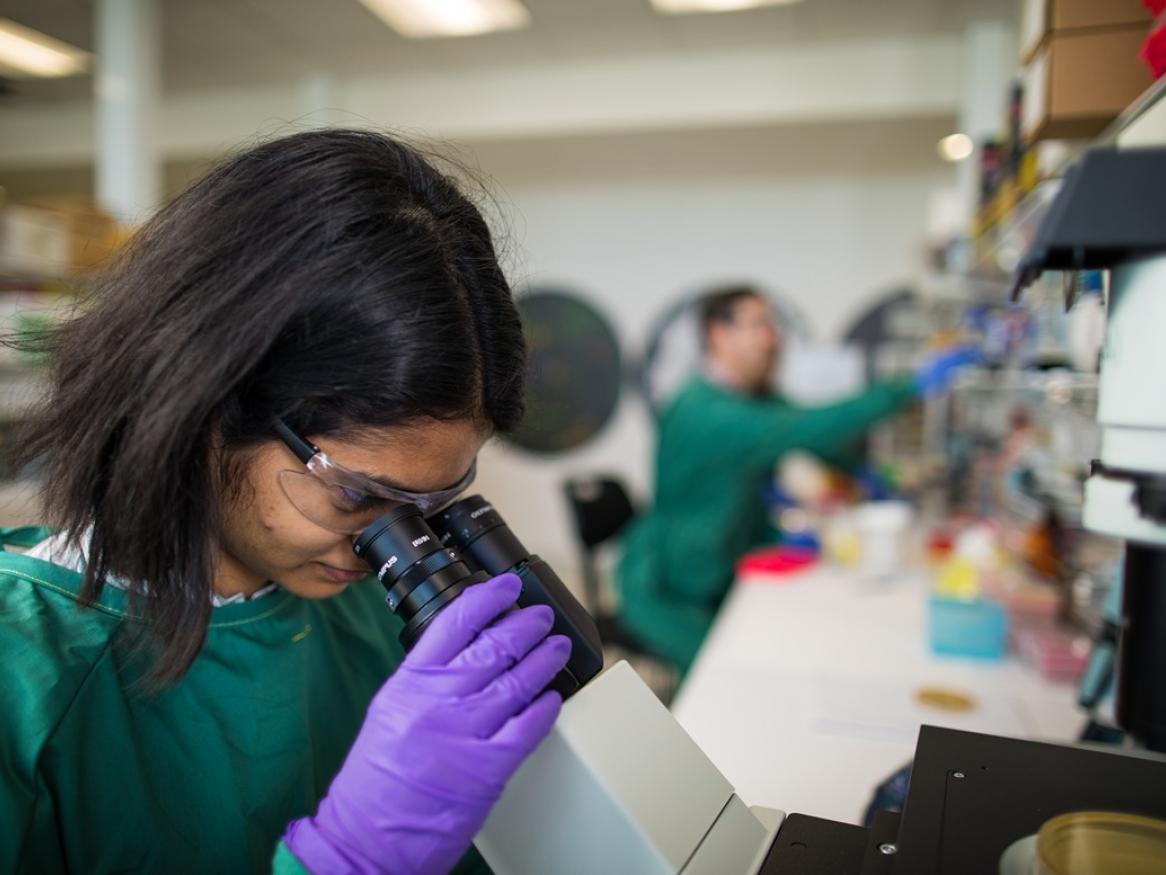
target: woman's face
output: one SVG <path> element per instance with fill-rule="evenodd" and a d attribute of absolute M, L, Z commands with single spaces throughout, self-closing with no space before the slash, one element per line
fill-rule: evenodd
<path fill-rule="evenodd" d="M 371 573 L 351 550 L 357 535 L 339 534 L 310 521 L 292 504 L 279 484 L 279 473 L 284 470 L 305 471 L 304 465 L 281 443 L 274 441 L 251 453 L 243 473 L 245 487 L 224 502 L 224 541 L 216 573 L 215 590 L 221 595 L 253 592 L 268 581 L 276 581 L 285 589 L 304 598 L 327 598 L 341 593 L 349 584 Z M 412 493 L 437 491 L 457 482 L 465 475 L 489 434 L 480 422 L 470 419 L 444 421 L 430 420 L 409 425 L 362 430 L 358 440 L 308 436 L 335 464 Z"/>

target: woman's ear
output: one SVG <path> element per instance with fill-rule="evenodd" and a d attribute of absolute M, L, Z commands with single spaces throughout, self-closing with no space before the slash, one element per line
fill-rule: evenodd
<path fill-rule="evenodd" d="M 245 504 L 254 499 L 254 487 L 248 474 L 263 444 L 240 447 L 228 447 L 220 428 L 217 423 L 210 428 L 207 453 L 208 472 L 214 494 L 218 497 L 220 503 Z"/>

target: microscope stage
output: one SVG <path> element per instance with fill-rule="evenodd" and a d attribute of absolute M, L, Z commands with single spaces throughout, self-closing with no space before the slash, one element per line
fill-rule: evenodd
<path fill-rule="evenodd" d="M 998 872 L 1002 855 L 1014 841 L 1035 834 L 1048 820 L 1066 813 L 1086 811 L 1121 812 L 1166 820 L 1166 759 L 1160 755 L 1032 742 L 924 726 L 920 734 L 907 802 L 901 815 L 883 813 L 871 829 L 796 815 L 789 815 L 758 875 L 947 875 L 980 875 Z"/>

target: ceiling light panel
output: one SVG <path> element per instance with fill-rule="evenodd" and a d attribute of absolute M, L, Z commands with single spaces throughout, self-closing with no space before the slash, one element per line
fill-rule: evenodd
<path fill-rule="evenodd" d="M 651 0 L 652 6 L 659 12 L 667 14 L 710 13 L 737 11 L 765 7 L 789 5 L 800 2 L 802 0 Z"/>
<path fill-rule="evenodd" d="M 525 27 L 530 23 L 530 13 L 519 0 L 360 0 L 366 7 L 403 36 L 411 38 L 426 38 L 476 35 Z"/>
<path fill-rule="evenodd" d="M 46 78 L 65 77 L 83 72 L 88 68 L 90 56 L 87 52 L 5 18 L 0 18 L 0 74 L 15 78 L 41 77 Z"/>

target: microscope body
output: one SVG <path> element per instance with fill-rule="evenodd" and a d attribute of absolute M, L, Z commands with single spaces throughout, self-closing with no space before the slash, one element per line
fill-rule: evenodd
<path fill-rule="evenodd" d="M 1166 148 L 1124 150 L 1100 149 L 1087 152 L 1080 164 L 1072 169 L 1018 270 L 1017 293 L 1047 270 L 1073 271 L 1107 269 L 1110 273 L 1107 325 L 1100 370 L 1098 421 L 1102 428 L 1101 453 L 1085 486 L 1084 522 L 1087 528 L 1126 540 L 1122 621 L 1120 630 L 1117 711 L 1118 723 L 1140 746 L 1166 752 Z"/>
<path fill-rule="evenodd" d="M 1153 750 L 1166 751 L 1166 341 L 1166 243 L 1163 239 L 1163 253 L 1116 264 L 1111 271 L 1109 315 L 1100 379 L 1098 420 L 1103 428 L 1101 457 L 1086 485 L 1084 521 L 1088 528 L 1126 540 L 1116 715 L 1120 724 L 1140 743 Z"/>
<path fill-rule="evenodd" d="M 617 663 L 567 701 L 551 735 L 514 776 L 474 843 L 496 875 L 627 873 L 631 875 L 753 875 L 759 871 L 784 817 L 779 811 L 748 808 L 728 782 L 625 661 Z"/>

